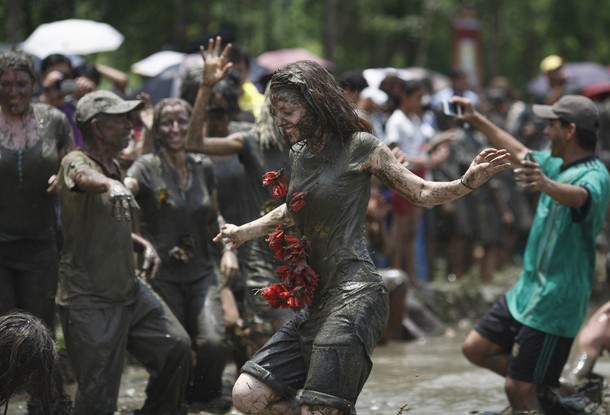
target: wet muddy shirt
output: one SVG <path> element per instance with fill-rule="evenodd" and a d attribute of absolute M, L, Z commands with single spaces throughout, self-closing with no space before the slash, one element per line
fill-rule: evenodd
<path fill-rule="evenodd" d="M 360 336 L 371 351 L 376 339 L 368 337 L 367 332 L 381 330 L 387 316 L 387 300 L 381 301 L 378 293 L 385 293 L 382 280 L 376 270 L 367 250 L 365 215 L 370 194 L 370 174 L 362 169 L 362 165 L 380 143 L 378 139 L 368 133 L 359 133 L 342 142 L 337 138 L 331 140 L 319 154 L 313 154 L 305 148 L 300 150 L 295 146 L 291 154 L 291 178 L 287 198 L 289 202 L 294 193 L 306 192 L 304 207 L 297 212 L 291 212 L 297 227 L 311 242 L 310 266 L 320 275 L 320 281 L 309 310 L 311 319 L 321 319 L 326 313 L 346 313 L 347 318 L 359 325 Z M 368 315 L 351 316 L 350 308 L 356 313 L 364 309 Z M 356 308 L 351 306 L 362 305 L 370 301 L 369 307 Z"/>
<path fill-rule="evenodd" d="M 191 177 L 190 186 L 186 189 L 181 189 L 177 183 L 177 174 L 165 161 L 162 156 L 155 154 L 147 154 L 136 160 L 127 172 L 127 176 L 135 178 L 139 184 L 137 199 L 139 206 L 140 230 L 143 237 L 152 243 L 161 259 L 162 263 L 155 278 L 160 280 L 181 283 L 190 282 L 214 276 L 214 259 L 211 253 L 212 239 L 218 231 L 217 215 L 212 209 L 211 195 L 215 188 L 215 178 L 210 160 L 206 157 L 187 153 L 186 165 Z M 186 239 L 192 241 L 193 256 L 184 262 L 173 260 L 171 253 L 174 248 L 181 246 Z"/>
<path fill-rule="evenodd" d="M 70 126 L 65 116 L 55 108 L 44 104 L 32 104 L 35 118 L 38 122 L 40 139 L 31 149 L 13 150 L 0 146 L 0 209 L 0 241 L 8 241 L 25 237 L 33 237 L 54 227 L 55 223 L 55 218 L 52 194 L 47 193 L 48 181 L 51 176 L 57 173 L 60 161 L 59 152 L 69 146 L 71 142 Z"/>
<path fill-rule="evenodd" d="M 101 308 L 132 303 L 135 299 L 138 291 L 133 258 L 132 221 L 116 220 L 112 213 L 112 203 L 107 193 L 86 193 L 79 190 L 74 182 L 74 178 L 77 172 L 86 168 L 91 168 L 117 180 L 121 179 L 117 164 L 114 172 L 106 174 L 98 164 L 82 152 L 73 150 L 62 159 L 58 180 L 58 191 L 60 202 L 62 226 L 64 241 L 60 262 L 57 304 L 73 308 Z"/>

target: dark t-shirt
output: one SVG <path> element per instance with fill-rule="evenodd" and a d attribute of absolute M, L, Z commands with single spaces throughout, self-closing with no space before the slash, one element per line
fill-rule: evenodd
<path fill-rule="evenodd" d="M 353 342 L 357 337 L 363 344 L 370 356 L 386 323 L 388 313 L 387 290 L 367 251 L 365 217 L 369 199 L 371 174 L 361 167 L 381 142 L 369 133 L 358 133 L 343 141 L 338 138 L 332 138 L 321 152 L 314 154 L 303 148 L 290 151 L 292 172 L 287 201 L 297 192 L 306 192 L 305 205 L 297 212 L 291 212 L 297 228 L 311 243 L 310 265 L 318 273 L 320 280 L 311 305 L 307 310 L 308 320 L 298 329 L 305 338 L 322 338 L 320 336 L 333 336 L 348 330 L 349 335 L 333 338 L 332 342 Z"/>
<path fill-rule="evenodd" d="M 59 153 L 70 145 L 72 140 L 70 126 L 65 116 L 55 108 L 44 104 L 32 104 L 35 116 L 39 123 L 40 139 L 32 148 L 20 150 L 11 150 L 0 146 L 0 208 L 0 241 L 6 241 L 26 237 L 32 237 L 54 227 L 55 221 L 53 198 L 47 191 L 49 178 L 58 172 L 60 160 Z"/>
<path fill-rule="evenodd" d="M 342 302 L 363 288 L 358 285 L 374 283 L 382 284 L 380 276 L 376 272 L 367 249 L 365 216 L 370 194 L 370 173 L 362 169 L 362 165 L 380 143 L 378 139 L 368 133 L 360 133 L 343 142 L 338 139 L 332 139 L 320 153 L 314 154 L 305 149 L 290 152 L 292 171 L 287 201 L 297 192 L 306 192 L 305 205 L 300 211 L 292 213 L 296 226 L 311 242 L 310 264 L 321 277 L 314 301 Z M 334 291 L 328 298 L 324 298 L 330 291 Z"/>
<path fill-rule="evenodd" d="M 210 160 L 203 156 L 187 154 L 187 169 L 192 178 L 189 189 L 181 190 L 176 182 L 176 174 L 159 154 L 147 154 L 136 160 L 127 172 L 127 176 L 135 178 L 139 184 L 138 203 L 140 207 L 140 230 L 143 237 L 153 243 L 163 263 L 155 277 L 160 280 L 175 282 L 190 282 L 214 275 L 214 260 L 211 251 L 212 239 L 218 232 L 217 215 L 212 208 L 211 195 L 215 188 L 215 177 Z M 171 259 L 170 251 L 181 244 L 187 237 L 193 242 L 193 256 L 185 264 Z"/>
<path fill-rule="evenodd" d="M 72 151 L 63 158 L 58 178 L 58 190 L 64 240 L 60 262 L 57 302 L 61 305 L 74 308 L 103 308 L 108 306 L 129 304 L 135 301 L 138 291 L 133 255 L 132 222 L 123 220 L 119 221 L 113 215 L 113 204 L 107 193 L 86 193 L 78 190 L 74 181 L 75 174 L 84 169 L 89 168 L 105 173 L 96 162 L 80 151 Z M 115 166 L 112 178 L 120 180 L 119 168 Z"/>

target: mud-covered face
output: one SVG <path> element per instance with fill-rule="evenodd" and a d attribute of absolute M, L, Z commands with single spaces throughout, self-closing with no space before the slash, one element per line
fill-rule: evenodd
<path fill-rule="evenodd" d="M 189 122 L 189 115 L 187 110 L 183 105 L 177 104 L 164 107 L 160 113 L 159 130 L 159 137 L 161 146 L 174 151 L 180 150 L 184 149 Z"/>
<path fill-rule="evenodd" d="M 98 140 L 102 143 L 104 147 L 119 152 L 128 146 L 130 141 L 133 137 L 133 125 L 129 113 L 123 114 L 100 114 L 95 116 L 91 122 L 93 127 L 97 133 Z"/>
<path fill-rule="evenodd" d="M 24 114 L 29 108 L 33 89 L 33 82 L 28 73 L 24 71 L 8 69 L 4 71 L 0 77 L 0 106 L 3 112 L 16 116 Z"/>
<path fill-rule="evenodd" d="M 306 139 L 311 138 L 315 130 L 315 125 L 312 117 L 301 95 L 294 91 L 286 90 L 281 90 L 276 93 L 271 94 L 271 113 L 275 118 L 275 122 L 282 133 L 288 140 L 291 146 Z"/>

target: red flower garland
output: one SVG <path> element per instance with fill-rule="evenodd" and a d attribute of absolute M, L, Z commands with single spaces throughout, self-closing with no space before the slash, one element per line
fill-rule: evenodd
<path fill-rule="evenodd" d="M 276 270 L 277 275 L 281 277 L 281 282 L 269 286 L 263 289 L 261 294 L 273 308 L 294 309 L 300 309 L 311 304 L 313 294 L 316 290 L 319 280 L 319 276 L 308 263 L 307 259 L 311 250 L 311 242 L 304 237 L 298 237 L 289 233 L 293 227 L 285 228 L 280 222 L 275 231 L 268 236 L 267 240 L 276 260 L 283 261 L 285 265 L 279 266 Z M 277 200 L 287 194 L 285 177 L 281 170 L 277 172 L 268 172 L 263 177 L 264 186 L 273 185 L 272 194 Z M 296 212 L 305 206 L 306 191 L 294 194 L 288 206 L 292 211 Z"/>
<path fill-rule="evenodd" d="M 282 168 L 278 171 L 272 171 L 268 172 L 263 175 L 263 185 L 265 186 L 272 185 L 272 194 L 275 199 L 278 200 L 285 196 L 287 193 L 287 179 Z"/>
<path fill-rule="evenodd" d="M 290 202 L 289 206 L 292 211 L 297 212 L 305 205 L 305 200 L 306 192 L 300 192 L 294 194 Z"/>

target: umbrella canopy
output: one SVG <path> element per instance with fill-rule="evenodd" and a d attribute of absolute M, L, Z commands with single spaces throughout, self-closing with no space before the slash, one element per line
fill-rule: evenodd
<path fill-rule="evenodd" d="M 580 94 L 586 88 L 595 84 L 601 84 L 610 82 L 610 71 L 607 66 L 592 62 L 571 62 L 563 64 L 563 68 L 567 75 L 567 82 L 566 89 L 569 93 Z M 545 74 L 540 74 L 528 83 L 528 90 L 532 95 L 541 96 L 545 94 L 548 90 L 549 86 L 547 78 Z"/>
<path fill-rule="evenodd" d="M 23 50 L 42 59 L 52 53 L 83 55 L 99 52 L 116 50 L 122 43 L 124 39 L 123 35 L 111 26 L 105 23 L 79 19 L 68 19 L 40 25 L 19 47 Z"/>
<path fill-rule="evenodd" d="M 137 93 L 133 93 L 134 100 L 138 93 L 145 92 L 149 94 L 153 105 L 163 98 L 172 97 L 177 97 L 177 80 L 179 79 L 180 63 L 167 68 L 158 74 L 148 79 Z"/>
<path fill-rule="evenodd" d="M 450 81 L 448 77 L 438 72 L 425 68 L 420 67 L 398 68 L 371 68 L 363 70 L 363 74 L 370 87 L 374 88 L 378 88 L 383 80 L 388 76 L 392 75 L 404 80 L 419 79 L 427 78 L 431 81 L 434 92 L 438 91 L 450 85 Z"/>
<path fill-rule="evenodd" d="M 144 76 L 153 77 L 158 75 L 166 69 L 172 66 L 180 64 L 183 60 L 185 55 L 186 54 L 174 51 L 159 51 L 131 65 L 131 71 Z"/>
<path fill-rule="evenodd" d="M 264 52 L 256 58 L 256 63 L 267 70 L 271 73 L 287 64 L 301 60 L 311 60 L 316 62 L 329 71 L 333 71 L 335 67 L 334 63 L 328 60 L 322 58 L 302 48 L 289 48 L 285 49 L 282 49 Z"/>

